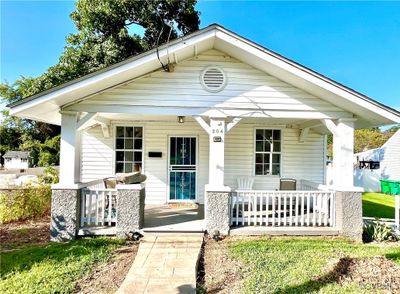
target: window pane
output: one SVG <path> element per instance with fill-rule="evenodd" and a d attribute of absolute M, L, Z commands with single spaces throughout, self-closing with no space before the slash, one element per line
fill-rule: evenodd
<path fill-rule="evenodd" d="M 125 149 L 133 149 L 133 139 L 125 139 Z"/>
<path fill-rule="evenodd" d="M 135 139 L 134 142 L 134 149 L 136 149 L 141 150 L 142 148 L 142 139 Z"/>
<path fill-rule="evenodd" d="M 280 163 L 280 154 L 273 154 L 272 157 L 273 163 Z"/>
<path fill-rule="evenodd" d="M 124 161 L 124 152 L 122 151 L 117 151 L 116 154 L 116 161 Z"/>
<path fill-rule="evenodd" d="M 128 173 L 132 172 L 133 168 L 132 170 L 133 166 L 133 163 L 130 163 L 126 162 L 125 165 L 125 173 Z"/>
<path fill-rule="evenodd" d="M 258 175 L 263 175 L 263 165 L 261 164 L 256 164 L 255 169 L 255 174 Z"/>
<path fill-rule="evenodd" d="M 138 161 L 141 162 L 142 160 L 142 152 L 134 152 L 134 161 Z"/>
<path fill-rule="evenodd" d="M 270 174 L 269 169 L 270 169 L 270 165 L 268 164 L 264 164 L 264 173 L 262 174 L 267 175 L 269 175 Z"/>
<path fill-rule="evenodd" d="M 134 166 L 134 171 L 137 172 L 141 171 L 142 169 L 142 163 L 135 163 Z"/>
<path fill-rule="evenodd" d="M 124 137 L 124 127 L 117 127 L 116 130 L 116 134 L 117 132 L 116 136 L 119 138 Z"/>
<path fill-rule="evenodd" d="M 264 150 L 263 145 L 264 145 L 263 141 L 257 141 L 256 144 L 256 151 L 259 152 L 263 152 Z"/>
<path fill-rule="evenodd" d="M 124 139 L 117 139 L 116 142 L 116 149 L 124 149 Z"/>
<path fill-rule="evenodd" d="M 133 137 L 133 127 L 125 127 L 125 137 Z"/>
<path fill-rule="evenodd" d="M 281 140 L 281 131 L 279 130 L 273 130 L 273 140 Z"/>
<path fill-rule="evenodd" d="M 122 173 L 124 170 L 124 166 L 123 162 L 117 162 L 116 165 L 116 173 Z"/>
<path fill-rule="evenodd" d="M 129 151 L 126 151 L 125 154 L 125 161 L 133 161 L 133 152 Z"/>
<path fill-rule="evenodd" d="M 143 128 L 141 127 L 135 127 L 134 130 L 134 136 L 137 138 L 142 138 L 143 136 Z"/>
<path fill-rule="evenodd" d="M 280 168 L 279 164 L 273 164 L 272 167 L 272 174 L 275 175 L 279 175 L 280 173 Z"/>
<path fill-rule="evenodd" d="M 266 152 L 270 152 L 271 150 L 271 144 L 267 141 L 265 141 L 264 146 L 264 151 Z"/>
<path fill-rule="evenodd" d="M 274 145 L 273 149 L 274 148 L 273 152 L 274 151 L 275 152 L 280 152 L 281 150 L 281 145 L 280 141 L 277 141 L 273 143 Z"/>
<path fill-rule="evenodd" d="M 260 141 L 264 139 L 264 130 L 260 129 L 256 130 L 256 140 L 260 140 Z"/>
<path fill-rule="evenodd" d="M 195 165 L 196 163 L 196 138 L 191 138 L 191 146 L 190 148 L 191 152 L 191 156 L 190 163 L 191 165 Z"/>
<path fill-rule="evenodd" d="M 270 163 L 270 154 L 264 154 L 264 163 Z"/>
<path fill-rule="evenodd" d="M 259 164 L 263 163 L 263 154 L 258 154 L 260 153 L 256 154 L 256 163 L 260 163 Z"/>
<path fill-rule="evenodd" d="M 272 130 L 265 130 L 265 140 L 272 140 Z"/>

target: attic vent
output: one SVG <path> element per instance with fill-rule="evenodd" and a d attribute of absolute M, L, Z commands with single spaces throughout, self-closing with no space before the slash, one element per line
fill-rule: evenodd
<path fill-rule="evenodd" d="M 201 83 L 205 90 L 209 91 L 210 92 L 218 92 L 222 90 L 225 86 L 227 81 L 225 73 L 218 67 L 214 66 L 210 66 L 203 70 L 203 71 L 200 78 L 201 79 Z"/>

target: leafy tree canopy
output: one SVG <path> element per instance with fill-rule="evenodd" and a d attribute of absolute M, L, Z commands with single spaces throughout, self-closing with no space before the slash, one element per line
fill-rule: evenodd
<path fill-rule="evenodd" d="M 0 94 L 2 101 L 8 104 L 51 88 L 118 62 L 168 41 L 185 34 L 198 30 L 200 21 L 199 12 L 195 10 L 196 0 L 179 1 L 175 0 L 148 0 L 142 1 L 120 0 L 79 0 L 75 3 L 76 9 L 70 16 L 79 32 L 69 35 L 66 39 L 66 45 L 58 63 L 38 77 L 22 77 L 12 84 L 5 82 L 0 85 Z M 61 131 L 59 127 L 29 120 L 10 117 L 7 111 L 3 111 L 4 120 L 0 129 L 0 135 L 2 139 L 0 151 L 3 155 L 4 150 L 29 148 L 23 143 L 29 141 L 44 144 Z M 52 162 L 58 161 L 57 153 L 47 150 L 40 163 L 45 165 L 47 158 Z M 144 35 L 131 34 L 129 31 L 134 25 L 144 28 Z M 43 146 L 37 148 L 42 150 Z M 36 163 L 40 160 L 38 156 Z"/>

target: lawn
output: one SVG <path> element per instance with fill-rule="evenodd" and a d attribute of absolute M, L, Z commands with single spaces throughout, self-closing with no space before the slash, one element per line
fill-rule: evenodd
<path fill-rule="evenodd" d="M 380 193 L 363 193 L 362 203 L 363 207 L 363 216 L 368 217 L 389 218 L 393 219 L 395 216 L 395 211 L 394 206 L 395 208 L 394 195 L 388 195 Z"/>
<path fill-rule="evenodd" d="M 382 290 L 373 288 L 372 284 L 362 285 L 353 281 L 346 281 L 342 283 L 337 271 L 346 271 L 346 264 L 356 258 L 379 256 L 387 257 L 378 259 L 379 264 L 374 268 L 365 265 L 364 271 L 370 272 L 371 277 L 385 289 L 385 280 L 376 274 L 382 268 L 386 268 L 389 275 L 395 275 L 390 277 L 391 283 L 396 282 L 400 285 L 400 267 L 385 259 L 390 258 L 400 266 L 400 246 L 377 246 L 352 243 L 343 239 L 301 238 L 280 237 L 274 238 L 263 237 L 251 240 L 242 239 L 229 241 L 228 250 L 230 256 L 241 264 L 243 274 L 242 293 L 372 293 L 378 293 Z M 356 267 L 356 272 L 361 269 Z"/>
<path fill-rule="evenodd" d="M 73 291 L 77 280 L 91 272 L 92 266 L 105 262 L 111 257 L 114 250 L 118 247 L 124 244 L 124 241 L 106 238 L 94 238 L 92 239 L 83 239 L 67 243 L 50 243 L 47 245 L 36 245 L 1 253 L 0 284 L 0 293 L 69 293 Z"/>

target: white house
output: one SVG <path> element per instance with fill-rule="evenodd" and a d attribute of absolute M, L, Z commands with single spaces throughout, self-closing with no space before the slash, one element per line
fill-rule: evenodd
<path fill-rule="evenodd" d="M 29 152 L 25 151 L 8 151 L 3 155 L 4 161 L 4 167 L 7 169 L 27 169 L 29 166 Z"/>
<path fill-rule="evenodd" d="M 158 47 L 159 60 L 155 49 L 144 53 L 104 69 L 10 105 L 12 115 L 61 125 L 60 183 L 53 189 L 53 218 L 70 228 L 69 237 L 75 234 L 74 223 L 58 205 L 67 199 L 80 215 L 81 222 L 76 228 L 92 223 L 92 198 L 115 197 L 118 201 L 117 226 L 123 227 L 126 205 L 130 205 L 124 198 L 128 187 L 122 185 L 110 190 L 93 189 L 93 181 L 123 173 L 140 170 L 148 177 L 144 185 L 130 188 L 140 190 L 145 186 L 145 204 L 162 204 L 174 202 L 194 202 L 205 205 L 205 229 L 227 232 L 230 227 L 259 223 L 262 227 L 281 226 L 329 226 L 341 231 L 347 230 L 341 220 L 335 219 L 335 205 L 356 198 L 337 196 L 334 191 L 353 191 L 353 129 L 391 124 L 400 122 L 400 113 L 276 53 L 250 41 L 218 25 L 212 25 L 201 30 Z M 324 187 L 326 159 L 326 134 L 334 135 L 334 182 L 331 188 Z M 297 180 L 297 191 L 279 192 L 281 178 L 293 178 Z M 97 208 L 107 202 L 96 202 L 96 223 L 104 224 L 104 210 Z M 356 203 L 352 213 L 357 212 L 361 221 L 360 204 Z M 239 179 L 248 179 L 246 187 L 238 187 Z M 356 234 L 360 233 L 360 220 L 355 220 Z M 303 194 L 299 189 L 315 191 Z M 81 192 L 72 192 L 90 186 Z M 238 191 L 247 187 L 248 192 Z M 252 209 L 255 215 L 248 213 Z"/>
<path fill-rule="evenodd" d="M 373 192 L 377 192 L 381 191 L 380 179 L 400 181 L 400 130 L 398 130 L 386 143 L 379 148 L 372 149 L 362 152 L 354 154 L 354 161 L 355 165 L 354 176 L 354 182 L 355 186 L 363 187 L 365 191 Z M 377 166 L 370 166 L 375 164 Z"/>

